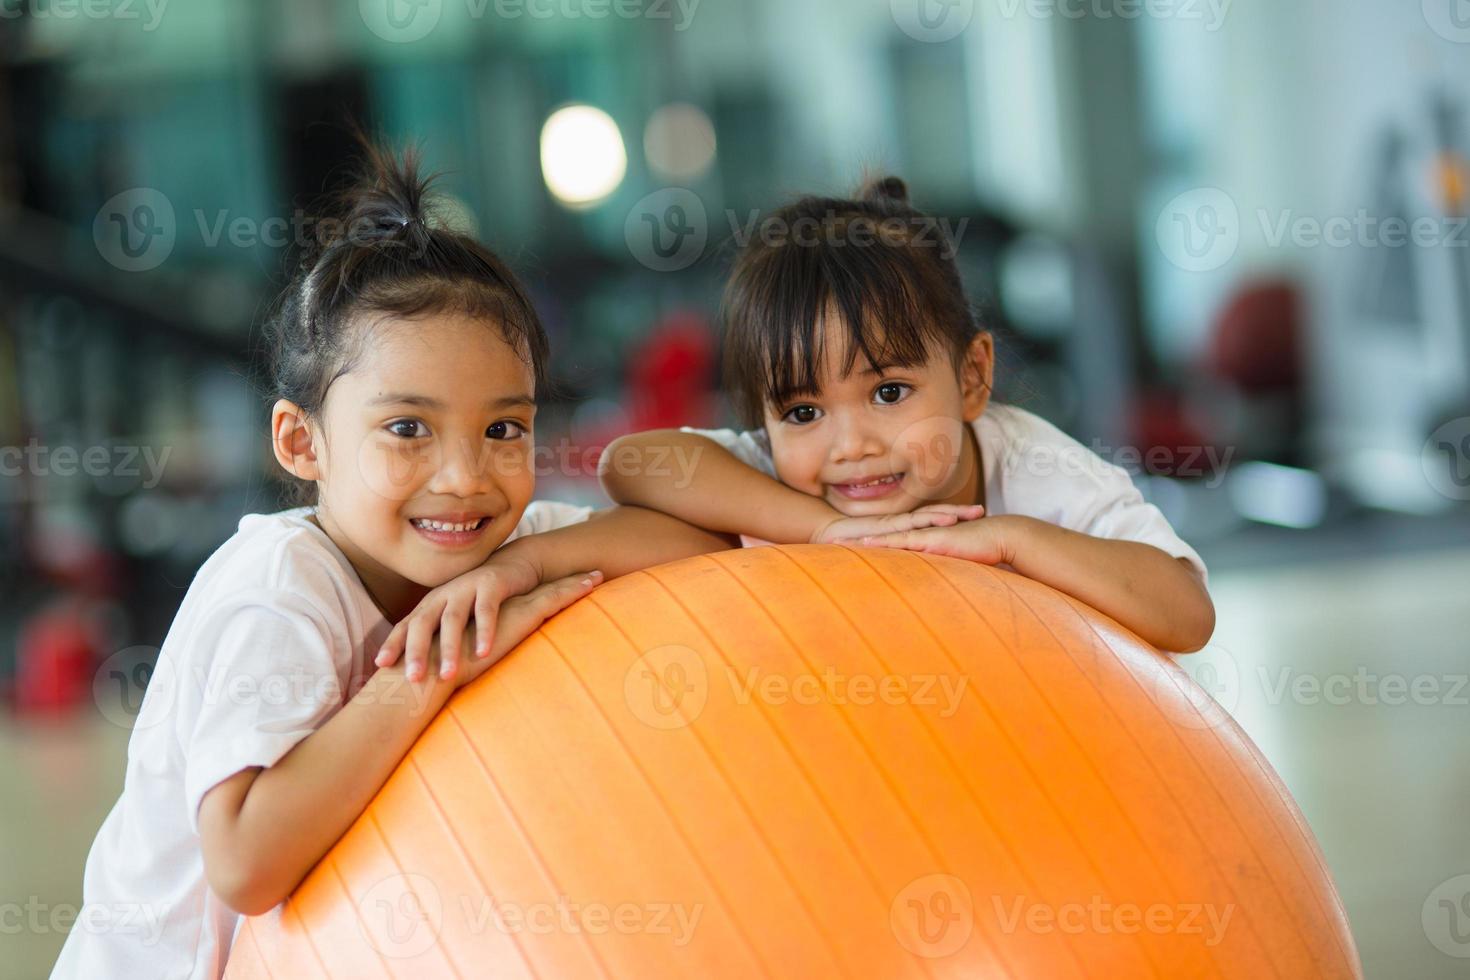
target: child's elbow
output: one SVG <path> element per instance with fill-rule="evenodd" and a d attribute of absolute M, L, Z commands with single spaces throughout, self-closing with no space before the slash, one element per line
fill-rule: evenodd
<path fill-rule="evenodd" d="M 277 895 L 271 892 L 262 890 L 243 890 L 228 897 L 220 896 L 221 900 L 239 915 L 246 916 L 255 916 L 264 914 L 285 900 L 286 895 Z"/>
<path fill-rule="evenodd" d="M 1216 623 L 1216 615 L 1213 603 L 1208 594 L 1201 585 L 1198 597 L 1185 604 L 1172 642 L 1166 648 L 1175 653 L 1186 654 L 1197 652 L 1206 646 L 1213 635 Z"/>
<path fill-rule="evenodd" d="M 648 503 L 648 477 L 660 475 L 660 470 L 668 466 L 667 457 L 684 435 L 676 430 L 651 430 L 621 436 L 613 440 L 604 450 L 598 462 L 598 475 L 603 488 L 613 502 L 621 504 L 644 505 Z"/>
<path fill-rule="evenodd" d="M 617 437 L 605 448 L 598 462 L 598 475 L 603 490 L 613 502 L 621 504 L 637 502 L 630 491 L 634 481 L 630 474 L 641 468 L 642 453 L 641 432 Z"/>
<path fill-rule="evenodd" d="M 240 915 L 251 916 L 262 914 L 272 908 L 285 898 L 263 882 L 260 875 L 240 862 L 212 862 L 205 860 L 206 879 L 211 891 L 227 906 Z"/>

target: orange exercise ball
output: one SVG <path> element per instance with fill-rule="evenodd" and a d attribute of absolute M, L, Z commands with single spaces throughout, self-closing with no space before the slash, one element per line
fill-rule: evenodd
<path fill-rule="evenodd" d="M 1357 977 L 1361 970 L 1341 902 L 1304 818 L 1257 748 L 1175 665 L 1109 619 L 1036 582 L 979 564 L 897 551 L 805 545 L 737 550 L 662 566 L 608 583 L 558 616 L 446 706 L 358 821 L 283 906 L 242 924 L 229 963 L 229 978 L 497 977 Z"/>

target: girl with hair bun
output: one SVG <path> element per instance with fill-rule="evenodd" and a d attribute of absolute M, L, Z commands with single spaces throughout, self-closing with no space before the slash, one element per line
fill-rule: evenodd
<path fill-rule="evenodd" d="M 731 542 L 651 511 L 623 507 L 603 512 L 533 499 L 533 420 L 547 360 L 548 339 L 524 288 L 501 260 L 478 242 L 439 225 L 416 161 L 367 146 L 365 174 L 325 219 L 272 314 L 268 329 L 275 396 L 270 429 L 275 458 L 303 487 L 306 507 L 248 517 L 196 575 L 164 642 L 130 740 L 125 786 L 90 850 L 84 878 L 84 906 L 55 967 L 54 978 L 220 977 L 241 915 L 262 913 L 281 902 L 356 819 L 453 691 L 477 677 L 544 621 L 607 577 L 727 546 Z"/>
<path fill-rule="evenodd" d="M 1202 560 L 1134 486 L 1128 475 L 1029 411 L 990 402 L 995 346 L 969 305 L 954 258 L 956 248 L 943 227 L 911 205 L 904 181 L 890 176 L 871 181 L 852 199 L 806 197 L 766 217 L 734 264 L 724 302 L 726 384 L 744 430 L 660 430 L 625 437 L 609 446 L 601 479 L 612 500 L 655 508 L 718 532 L 741 535 L 747 542 L 841 542 L 921 550 L 1012 568 L 1092 605 L 1164 650 L 1193 651 L 1206 644 L 1215 623 Z M 676 482 L 640 460 L 665 458 L 671 451 L 700 462 Z"/>

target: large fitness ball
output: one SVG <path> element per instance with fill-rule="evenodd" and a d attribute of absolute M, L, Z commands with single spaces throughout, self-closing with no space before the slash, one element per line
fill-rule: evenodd
<path fill-rule="evenodd" d="M 1105 617 L 1031 580 L 977 564 L 894 551 L 802 546 L 753 548 L 683 561 L 612 581 L 553 619 L 494 670 L 455 696 L 359 820 L 282 907 L 242 925 L 230 962 L 230 978 L 519 977 L 1358 977 L 1359 965 L 1341 902 L 1304 818 L 1257 748 L 1172 662 Z"/>

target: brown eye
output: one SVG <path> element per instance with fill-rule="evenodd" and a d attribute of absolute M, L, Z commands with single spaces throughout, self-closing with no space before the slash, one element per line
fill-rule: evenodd
<path fill-rule="evenodd" d="M 895 404 L 903 398 L 910 386 L 899 383 L 886 383 L 879 386 L 876 390 L 877 400 L 885 404 Z"/>
<path fill-rule="evenodd" d="M 517 438 L 526 431 L 520 424 L 512 421 L 499 421 L 488 427 L 486 431 L 487 438 L 494 440 L 509 440 Z"/>
<path fill-rule="evenodd" d="M 799 425 L 804 425 L 816 420 L 819 416 L 818 409 L 814 406 L 805 404 L 793 407 L 785 415 L 786 420 Z"/>
<path fill-rule="evenodd" d="M 426 429 L 421 421 L 410 419 L 400 419 L 389 423 L 386 427 L 388 431 L 402 438 L 409 439 L 427 434 Z"/>

